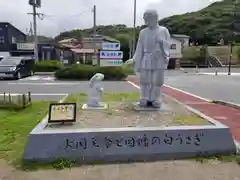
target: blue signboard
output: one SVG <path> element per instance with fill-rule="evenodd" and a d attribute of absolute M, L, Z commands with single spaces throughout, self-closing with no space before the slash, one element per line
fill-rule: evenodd
<path fill-rule="evenodd" d="M 113 51 L 120 50 L 120 43 L 113 43 L 105 42 L 101 44 L 101 49 L 104 50 L 112 50 Z"/>
<path fill-rule="evenodd" d="M 121 51 L 100 51 L 100 59 L 122 59 L 123 57 L 123 52 Z"/>

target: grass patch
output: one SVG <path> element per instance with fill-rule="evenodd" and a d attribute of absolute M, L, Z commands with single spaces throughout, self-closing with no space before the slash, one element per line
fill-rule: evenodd
<path fill-rule="evenodd" d="M 208 125 L 212 123 L 210 123 L 206 120 L 200 117 L 200 116 L 193 115 L 191 116 L 177 116 L 176 118 L 176 122 L 180 124 L 181 125 L 187 125 L 185 124 L 190 125 Z"/>
<path fill-rule="evenodd" d="M 33 102 L 32 105 L 22 110 L 13 110 L 1 109 L 0 112 L 0 159 L 3 159 L 12 164 L 16 166 L 22 165 L 21 164 L 22 153 L 24 152 L 24 151 L 27 140 L 28 135 L 29 133 L 46 114 L 48 110 L 49 101 L 41 101 L 39 102 Z"/>
<path fill-rule="evenodd" d="M 138 100 L 140 96 L 138 92 L 136 92 L 131 93 L 104 93 L 102 101 L 105 102 L 121 102 L 126 101 L 130 102 L 133 101 L 133 102 Z M 81 110 L 82 105 L 86 103 L 88 98 L 88 95 L 84 93 L 79 93 L 77 94 L 73 94 L 69 95 L 65 101 L 66 102 L 76 103 L 79 110 L 80 108 Z"/>

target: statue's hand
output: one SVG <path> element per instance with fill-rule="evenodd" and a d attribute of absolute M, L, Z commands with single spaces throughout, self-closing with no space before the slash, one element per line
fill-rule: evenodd
<path fill-rule="evenodd" d="M 165 70 L 169 69 L 168 68 L 168 64 L 165 64 Z"/>
<path fill-rule="evenodd" d="M 138 67 L 137 66 L 135 62 L 133 62 L 133 69 L 135 73 L 136 73 L 140 72 L 140 68 Z"/>

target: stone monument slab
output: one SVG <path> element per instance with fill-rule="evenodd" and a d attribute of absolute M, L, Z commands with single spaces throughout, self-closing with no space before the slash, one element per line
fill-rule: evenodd
<path fill-rule="evenodd" d="M 147 160 L 174 159 L 204 155 L 227 154 L 236 152 L 236 147 L 228 127 L 220 126 L 181 126 L 179 127 L 161 127 L 129 128 L 100 128 L 76 130 L 45 130 L 30 134 L 28 142 L 23 157 L 26 160 L 31 160 L 49 162 L 60 158 L 85 162 L 97 161 L 110 162 L 114 161 Z M 221 139 L 221 143 L 219 143 L 219 139 Z"/>

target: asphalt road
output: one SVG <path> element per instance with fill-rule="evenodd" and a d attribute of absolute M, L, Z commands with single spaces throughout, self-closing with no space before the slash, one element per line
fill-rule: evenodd
<path fill-rule="evenodd" d="M 221 100 L 228 101 L 240 104 L 240 76 L 224 76 L 202 75 L 196 75 L 194 67 L 193 69 L 188 68 L 183 71 L 166 71 L 165 80 L 165 84 L 211 100 Z M 67 94 L 80 92 L 87 93 L 88 89 L 88 82 L 78 81 L 55 81 L 53 77 L 49 75 L 50 76 L 37 76 L 26 78 L 21 80 L 5 81 L 0 81 L 0 93 L 8 92 L 13 93 L 18 93 L 31 92 L 34 100 L 59 100 Z M 105 92 L 131 92 L 139 90 L 126 82 L 103 82 L 104 86 Z M 200 69 L 200 72 L 213 72 L 216 70 L 214 69 Z M 227 68 L 221 68 L 220 71 L 223 72 L 227 72 Z M 231 72 L 239 72 L 240 74 L 240 69 L 235 69 Z"/>
<path fill-rule="evenodd" d="M 35 100 L 59 100 L 69 93 L 87 93 L 88 91 L 88 82 L 86 81 L 55 81 L 52 76 L 33 76 L 35 77 L 30 77 L 19 80 L 4 81 L 0 81 L 0 92 L 1 94 L 5 93 L 3 92 L 16 94 L 30 92 L 32 93 L 32 99 Z M 130 92 L 137 91 L 137 89 L 128 83 L 123 81 L 121 82 L 104 82 L 103 84 L 105 93 L 106 92 Z"/>
<path fill-rule="evenodd" d="M 166 78 L 165 83 L 166 84 L 173 87 L 183 90 L 201 97 L 212 100 L 220 100 L 229 101 L 235 103 L 240 104 L 240 76 L 223 76 L 207 75 L 181 74 L 183 75 L 168 77 L 170 78 Z"/>

